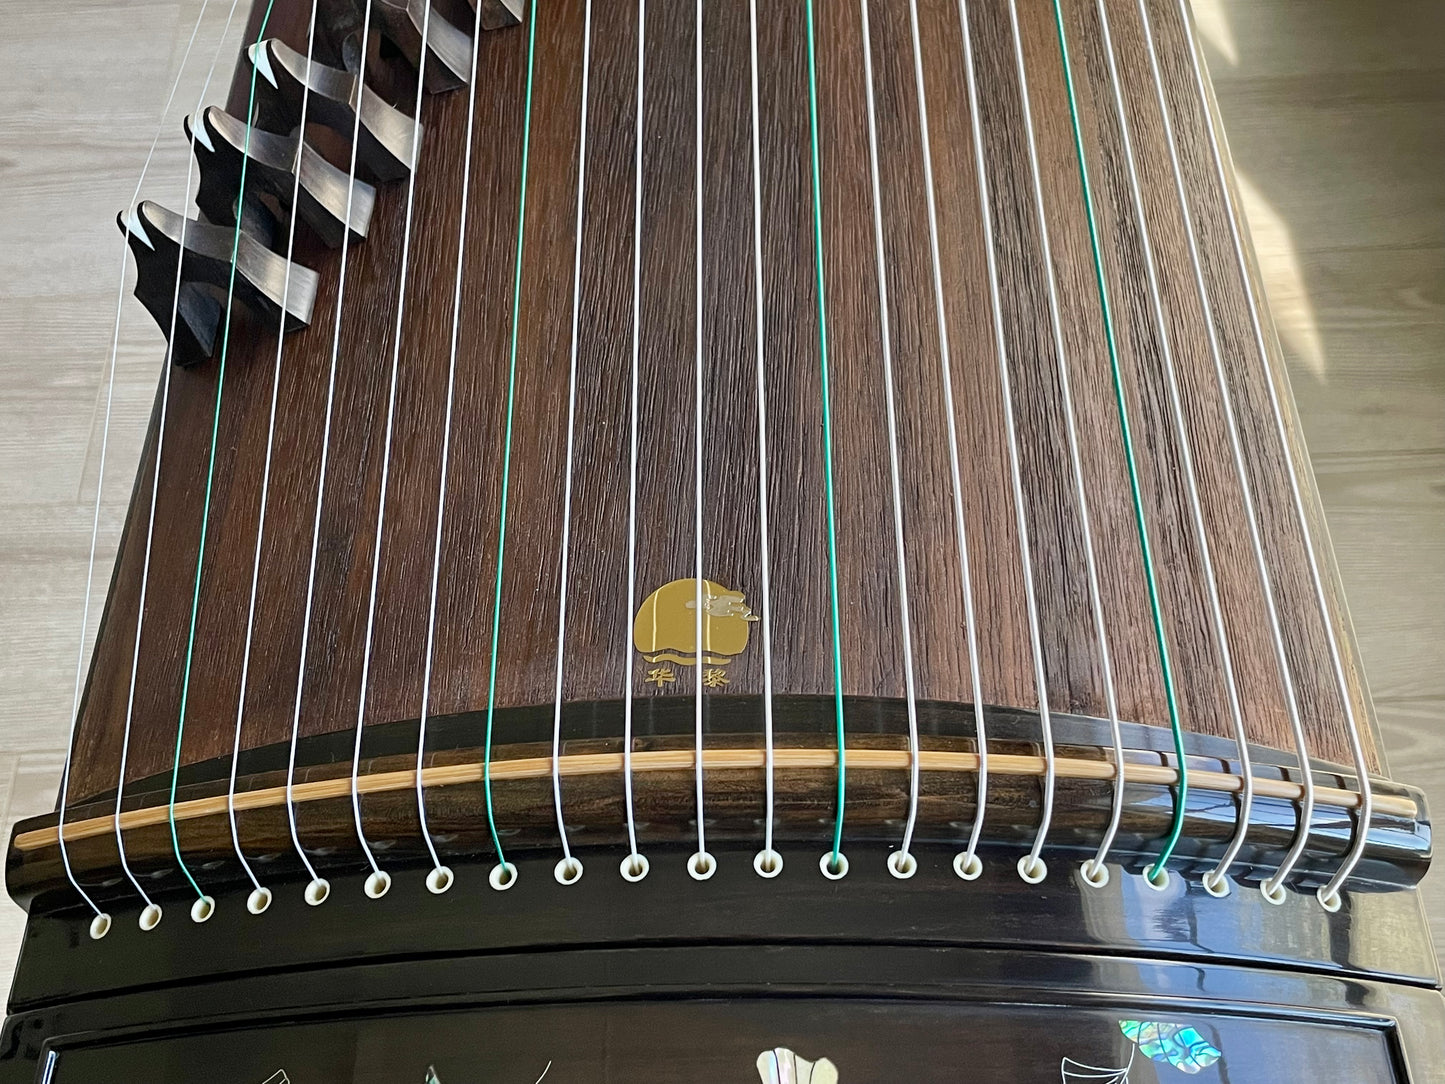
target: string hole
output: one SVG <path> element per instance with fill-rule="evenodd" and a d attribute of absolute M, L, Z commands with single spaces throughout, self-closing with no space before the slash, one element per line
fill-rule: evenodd
<path fill-rule="evenodd" d="M 1085 884 L 1093 888 L 1102 888 L 1108 885 L 1110 881 L 1110 872 L 1107 866 L 1095 858 L 1091 858 L 1081 864 L 1080 871 L 1081 877 Z"/>
<path fill-rule="evenodd" d="M 916 859 L 908 851 L 900 850 L 891 853 L 886 861 L 889 872 L 896 878 L 901 879 L 910 879 L 917 871 L 918 865 Z"/>
<path fill-rule="evenodd" d="M 364 884 L 365 894 L 372 899 L 378 899 L 386 895 L 392 884 L 392 877 L 384 871 L 374 870 L 367 878 Z"/>
<path fill-rule="evenodd" d="M 1155 865 L 1146 870 L 1144 876 L 1144 882 L 1150 888 L 1157 891 L 1165 891 L 1170 885 L 1170 874 L 1166 867 Z"/>
<path fill-rule="evenodd" d="M 716 871 L 717 864 L 713 856 L 705 851 L 700 851 L 693 854 L 688 861 L 688 872 L 695 880 L 702 881 L 710 879 Z"/>
<path fill-rule="evenodd" d="M 326 901 L 330 893 L 330 884 L 324 878 L 316 877 L 307 886 L 304 893 L 305 902 L 311 906 L 318 906 Z"/>
<path fill-rule="evenodd" d="M 569 856 L 560 860 L 554 868 L 554 877 L 558 883 L 565 886 L 574 884 L 582 877 L 583 871 L 582 863 L 574 857 Z"/>
<path fill-rule="evenodd" d="M 97 913 L 89 925 L 89 935 L 94 940 L 99 940 L 108 934 L 112 925 L 112 917 L 107 913 Z"/>
<path fill-rule="evenodd" d="M 1288 895 L 1283 886 L 1273 881 L 1265 881 L 1260 886 L 1262 895 L 1270 903 L 1277 906 L 1284 904 Z"/>
<path fill-rule="evenodd" d="M 953 868 L 956 875 L 962 879 L 970 881 L 978 879 L 983 871 L 983 863 L 976 853 L 968 852 L 961 852 L 953 859 Z"/>
<path fill-rule="evenodd" d="M 782 857 L 777 851 L 765 848 L 756 854 L 753 863 L 755 872 L 761 877 L 768 879 L 775 878 L 781 873 L 783 865 Z"/>
<path fill-rule="evenodd" d="M 504 891 L 512 887 L 518 881 L 518 870 L 511 862 L 502 861 L 491 869 L 488 876 L 489 883 L 494 890 Z"/>
<path fill-rule="evenodd" d="M 847 857 L 839 851 L 828 851 L 821 856 L 819 866 L 822 873 L 829 880 L 840 880 L 849 872 L 849 865 Z"/>
<path fill-rule="evenodd" d="M 454 874 L 449 867 L 437 866 L 426 877 L 426 887 L 432 894 L 439 895 L 451 888 L 454 882 Z"/>
<path fill-rule="evenodd" d="M 1326 886 L 1318 890 L 1317 897 L 1320 904 L 1327 912 L 1336 913 L 1342 909 L 1342 896 L 1338 891 L 1330 892 Z"/>
<path fill-rule="evenodd" d="M 623 858 L 620 869 L 623 879 L 632 883 L 639 882 L 645 878 L 650 870 L 650 863 L 647 858 L 639 853 L 634 852 Z"/>
<path fill-rule="evenodd" d="M 214 899 L 209 896 L 202 896 L 193 903 L 190 909 L 190 916 L 194 923 L 203 923 L 209 920 L 215 912 L 216 906 Z"/>
<path fill-rule="evenodd" d="M 1231 889 L 1229 880 L 1217 870 L 1204 874 L 1202 881 L 1202 886 L 1207 893 L 1216 898 L 1226 898 L 1230 893 Z"/>
<path fill-rule="evenodd" d="M 162 918 L 162 908 L 154 903 L 148 903 L 141 911 L 138 924 L 140 929 L 147 932 L 155 929 L 159 924 Z"/>
<path fill-rule="evenodd" d="M 271 904 L 273 897 L 272 893 L 269 889 L 257 886 L 249 895 L 247 899 L 247 910 L 254 915 L 259 915 L 265 912 Z"/>
<path fill-rule="evenodd" d="M 1026 854 L 1020 858 L 1017 864 L 1017 868 L 1019 875 L 1026 883 L 1033 884 L 1041 883 L 1047 876 L 1047 865 L 1041 858 L 1033 854 Z"/>

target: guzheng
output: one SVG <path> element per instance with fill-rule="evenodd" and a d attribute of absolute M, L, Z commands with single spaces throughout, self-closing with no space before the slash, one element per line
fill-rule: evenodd
<path fill-rule="evenodd" d="M 50 1084 L 683 1080 L 757 1081 L 1445 1081 L 1445 1006 L 1417 889 L 1431 852 L 1423 795 L 1388 778 L 1188 6 L 1166 0 L 256 0 L 225 105 L 208 105 L 221 47 L 201 88 L 177 74 L 159 133 L 182 129 L 193 153 L 185 190 L 120 212 L 122 280 L 166 335 L 158 393 L 97 641 L 77 666 L 76 707 L 56 813 L 19 824 L 8 846 L 8 891 L 30 914 L 0 1054 L 0 1079 Z M 198 31 L 224 6 L 199 0 Z"/>

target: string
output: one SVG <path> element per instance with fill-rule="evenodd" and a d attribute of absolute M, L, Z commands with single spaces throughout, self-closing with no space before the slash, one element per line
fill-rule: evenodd
<path fill-rule="evenodd" d="M 631 372 L 630 446 L 627 591 L 624 618 L 623 644 L 624 672 L 624 784 L 627 809 L 627 829 L 630 853 L 623 863 L 624 877 L 631 870 L 640 872 L 645 868 L 637 847 L 633 791 L 632 755 L 633 695 L 631 671 L 631 641 L 628 620 L 636 599 L 636 528 L 639 438 L 641 262 L 641 237 L 643 218 L 643 132 L 645 71 L 646 0 L 638 0 L 638 29 L 634 163 L 633 280 Z"/>
<path fill-rule="evenodd" d="M 695 794 L 698 847 L 689 867 L 695 877 L 712 868 L 705 841 L 703 754 L 704 702 L 703 691 L 704 661 L 709 645 L 704 641 L 705 615 L 703 553 L 704 419 L 703 329 L 703 7 L 702 0 L 695 0 L 695 244 L 695 397 L 695 597 L 694 601 L 695 643 L 698 652 L 695 691 Z"/>
<path fill-rule="evenodd" d="M 815 33 L 813 0 L 805 0 L 806 20 L 814 250 L 818 314 L 823 450 L 825 482 L 826 518 L 834 688 L 834 709 L 838 757 L 837 772 L 837 805 L 830 852 L 824 857 L 828 870 L 840 876 L 845 866 L 840 852 L 846 801 L 846 745 L 845 740 L 835 503 L 832 448 L 832 428 L 822 214 L 821 176 Z"/>
<path fill-rule="evenodd" d="M 75 739 L 79 724 L 81 692 L 83 687 L 90 605 L 98 545 L 100 516 L 116 370 L 128 264 L 132 221 L 127 215 L 124 220 L 116 311 L 108 369 L 106 406 L 103 417 L 101 447 L 80 634 L 73 701 L 61 786 L 58 823 L 60 852 L 65 875 L 72 887 L 94 913 L 97 922 L 104 920 L 104 929 L 108 931 L 108 917 L 80 884 L 72 869 L 65 840 L 64 829 Z M 131 201 L 132 206 L 136 203 L 162 133 L 210 0 L 203 0 L 142 166 Z"/>
<path fill-rule="evenodd" d="M 355 78 L 356 98 L 349 160 L 347 193 L 332 341 L 307 582 L 287 770 L 287 804 L 288 826 L 293 846 L 311 879 L 306 891 L 307 902 L 322 903 L 329 892 L 329 885 L 318 874 L 300 841 L 293 798 L 297 752 L 318 557 L 325 486 L 329 462 L 330 443 L 351 232 L 351 225 L 361 126 L 361 107 L 365 92 L 372 0 L 367 0 L 363 15 L 359 71 Z"/>
<path fill-rule="evenodd" d="M 1105 619 L 1072 389 L 1068 353 L 1065 346 L 1056 272 L 1054 268 L 1052 246 L 1044 204 L 1041 176 L 1033 130 L 1028 128 L 1029 159 L 1034 191 L 1034 207 L 1040 229 L 1051 332 L 1058 372 L 1071 472 L 1078 508 L 1092 618 L 1098 649 L 1115 769 L 1110 818 L 1094 857 L 1084 863 L 1081 872 L 1086 882 L 1099 887 L 1106 882 L 1108 874 L 1104 864 L 1119 830 L 1124 810 L 1124 750 L 1110 648 Z M 1030 107 L 1025 103 L 1026 116 Z"/>
<path fill-rule="evenodd" d="M 512 306 L 512 324 L 509 348 L 503 463 L 499 516 L 497 562 L 494 590 L 484 758 L 484 789 L 489 831 L 498 860 L 498 869 L 504 871 L 513 869 L 505 858 L 496 826 L 491 787 L 491 759 L 499 649 L 505 548 L 509 503 L 509 485 L 520 323 L 528 173 L 532 114 L 534 61 L 538 0 L 532 0 L 529 13 L 524 123 L 518 207 L 518 221 Z M 515 872 L 493 873 L 493 885 L 507 887 L 515 877 Z M 497 878 L 506 878 L 505 883 L 499 884 Z"/>
<path fill-rule="evenodd" d="M 1296 690 L 1288 658 L 1274 590 L 1265 555 L 1252 488 L 1249 481 L 1238 424 L 1204 276 L 1173 129 L 1154 46 L 1154 38 L 1147 12 L 1140 7 L 1153 80 L 1170 156 L 1172 172 L 1188 244 L 1197 294 L 1205 319 L 1207 338 L 1228 426 L 1236 473 L 1247 518 L 1252 548 L 1269 619 L 1276 662 L 1285 695 L 1286 705 L 1300 763 L 1303 798 L 1297 837 L 1271 880 L 1264 883 L 1272 896 L 1300 858 L 1306 844 L 1315 802 L 1314 784 Z M 1210 876 L 1214 885 L 1219 885 L 1243 842 L 1244 826 Z M 1249 762 L 1247 745 L 1242 739 L 1239 745 L 1241 762 Z M 1246 826 L 1249 818 L 1241 803 L 1241 823 Z M 1246 779 L 1253 774 L 1247 765 L 1244 769 Z"/>
<path fill-rule="evenodd" d="M 769 554 L 769 516 L 764 297 L 762 235 L 757 9 L 757 0 L 750 0 L 750 61 L 752 173 L 753 189 L 753 245 L 759 466 L 758 477 L 761 608 L 760 621 L 763 646 L 765 768 L 765 799 L 766 805 L 764 849 L 755 866 L 761 874 L 774 875 L 781 869 L 781 859 L 773 847 L 774 811 L 774 739 L 772 647 Z"/>
<path fill-rule="evenodd" d="M 1363 857 L 1373 812 L 1373 788 L 1355 714 L 1355 708 L 1330 612 L 1283 411 L 1269 365 L 1269 355 L 1232 192 L 1226 176 L 1191 19 L 1181 0 L 1181 15 L 1188 42 L 1188 50 L 1218 186 L 1225 202 L 1238 273 L 1245 288 L 1254 337 L 1270 400 L 1277 435 L 1282 449 L 1295 515 L 1301 530 L 1317 604 L 1323 619 L 1335 680 L 1347 720 L 1353 760 L 1361 791 L 1359 812 L 1349 851 L 1331 880 L 1319 892 L 1319 899 L 1327 906 L 1339 907 L 1339 891 Z"/>
<path fill-rule="evenodd" d="M 1061 12 L 1056 4 L 1055 15 L 1078 168 L 1090 238 L 1090 244 L 1124 452 L 1137 534 L 1139 539 L 1158 655 L 1160 660 L 1167 710 L 1179 771 L 1174 813 L 1170 829 L 1154 863 L 1145 873 L 1151 881 L 1164 868 L 1182 834 L 1188 787 L 1182 727 L 1180 723 L 1172 666 L 1164 624 L 1141 488 L 1134 452 L 1133 438 L 1118 352 L 1111 304 L 1104 267 L 1099 232 L 1093 209 L 1093 198 L 1075 96 L 1072 69 Z"/>
<path fill-rule="evenodd" d="M 233 233 L 221 347 L 218 365 L 201 525 L 183 671 L 178 723 L 169 799 L 169 826 L 173 852 L 182 873 L 196 893 L 198 906 L 208 909 L 207 898 L 189 869 L 181 853 L 174 813 L 181 763 L 180 759 L 185 728 L 199 611 L 205 547 L 208 532 L 229 341 L 232 322 L 235 280 L 242 228 L 246 177 L 255 105 L 257 69 L 252 65 L 247 108 L 246 128 L 236 202 L 236 224 Z M 275 0 L 268 0 L 255 41 L 263 40 Z"/>
<path fill-rule="evenodd" d="M 314 52 L 317 0 L 313 0 L 308 24 L 306 69 L 302 89 L 291 206 L 293 210 L 288 226 L 282 293 L 281 314 L 279 318 L 259 510 L 246 624 L 227 801 L 229 826 L 234 852 L 255 888 L 247 907 L 257 913 L 269 906 L 270 894 L 261 885 L 243 851 L 236 814 L 235 799 L 241 748 L 241 736 L 247 698 L 262 554 L 274 448 L 286 319 L 293 264 L 297 215 L 296 210 L 300 205 L 300 165 L 309 106 L 311 70 Z"/>
<path fill-rule="evenodd" d="M 428 876 L 428 887 L 435 892 L 445 891 L 452 883 L 451 871 L 442 864 L 429 830 L 423 771 L 429 711 L 439 593 L 441 557 L 454 406 L 455 380 L 459 348 L 468 215 L 469 211 L 477 89 L 478 62 L 484 4 L 478 2 L 474 7 L 473 41 L 467 92 L 467 117 L 458 230 L 458 248 L 453 287 L 453 315 L 450 339 L 443 436 L 439 467 L 438 496 L 429 598 L 416 762 L 416 803 L 421 834 L 434 868 Z"/>
<path fill-rule="evenodd" d="M 577 382 L 582 292 L 582 262 L 586 176 L 592 0 L 586 0 L 584 11 L 583 56 L 580 103 L 577 199 L 571 333 L 568 388 L 568 414 L 564 482 L 558 631 L 554 707 L 552 775 L 553 797 L 559 836 L 563 853 L 563 866 L 559 866 L 559 877 L 574 868 L 563 812 L 560 776 L 561 735 L 563 704 L 563 681 L 567 624 Z"/>
<path fill-rule="evenodd" d="M 379 577 L 394 430 L 394 425 L 414 211 L 417 164 L 414 160 L 407 176 L 407 192 L 391 364 L 380 483 L 372 559 L 366 624 L 363 643 L 362 666 L 351 774 L 351 801 L 356 835 L 372 872 L 367 894 L 384 895 L 391 879 L 381 871 L 364 831 L 359 788 L 360 763 L 371 666 L 371 654 L 378 597 Z M 422 110 L 432 4 L 427 2 L 423 13 L 411 144 L 414 149 L 420 146 Z"/>
<path fill-rule="evenodd" d="M 1024 577 L 1025 599 L 1046 768 L 1039 828 L 1030 852 L 1019 861 L 1019 871 L 1026 881 L 1040 881 L 1046 873 L 1040 854 L 1052 819 L 1056 776 L 1055 757 L 1030 544 L 1012 396 L 1009 359 L 1003 336 L 1001 295 L 994 291 L 995 334 L 998 344 L 997 354 L 1021 561 Z M 1022 109 L 1035 185 L 1036 210 L 1042 207 L 1030 99 L 1015 0 L 1009 0 L 1011 26 Z M 997 291 L 997 270 L 993 253 L 992 222 L 987 189 L 981 188 L 980 197 L 988 242 L 991 290 Z M 1040 227 L 1045 267 L 1052 265 L 1047 227 L 1040 213 Z M 982 163 L 982 147 L 980 142 L 975 151 L 977 160 Z"/>
<path fill-rule="evenodd" d="M 889 857 L 889 869 L 898 876 L 910 876 L 916 865 L 909 852 L 916 823 L 920 781 L 917 710 L 903 515 L 889 305 L 883 235 L 870 19 L 867 0 L 860 0 L 868 128 L 869 162 L 872 191 L 872 210 L 888 440 L 894 536 L 898 582 L 898 598 L 903 657 L 910 761 L 908 809 L 901 848 Z"/>

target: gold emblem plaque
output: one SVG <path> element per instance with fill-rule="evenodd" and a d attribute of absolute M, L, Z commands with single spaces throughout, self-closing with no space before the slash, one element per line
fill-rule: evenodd
<path fill-rule="evenodd" d="M 752 624 L 758 620 L 746 603 L 742 593 L 704 578 L 700 594 L 697 579 L 685 578 L 672 581 L 653 591 L 643 602 L 634 620 L 633 635 L 635 647 L 649 663 L 674 663 L 685 666 L 725 666 L 746 649 Z M 697 609 L 700 595 L 702 604 L 701 641 L 699 645 Z"/>

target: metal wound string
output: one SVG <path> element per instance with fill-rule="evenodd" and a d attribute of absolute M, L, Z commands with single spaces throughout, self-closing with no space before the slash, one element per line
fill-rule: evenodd
<path fill-rule="evenodd" d="M 155 460 L 138 597 L 134 639 L 114 810 L 115 833 L 120 863 L 124 874 L 145 902 L 141 923 L 143 929 L 152 927 L 161 920 L 160 909 L 141 885 L 130 867 L 121 827 L 130 741 L 132 732 L 140 655 L 160 481 L 172 366 L 170 345 L 175 339 L 189 215 L 182 214 L 172 306 L 161 379 L 161 400 L 157 414 Z M 200 115 L 232 23 L 239 0 L 233 0 L 216 46 L 210 66 L 197 99 L 196 114 Z M 195 165 L 195 149 L 199 129 L 192 127 L 186 177 L 182 198 L 183 207 L 190 201 Z"/>
<path fill-rule="evenodd" d="M 119 343 L 129 257 L 131 220 L 128 214 L 124 219 L 117 303 L 108 368 L 106 409 L 103 418 L 101 447 L 80 633 L 73 700 L 61 786 L 58 816 L 59 846 L 64 871 L 68 882 L 95 914 L 92 937 L 102 936 L 109 930 L 109 917 L 79 883 L 72 870 L 64 832 L 74 745 L 79 722 L 81 693 L 83 689 L 90 604 L 98 545 L 100 515 Z M 131 205 L 136 203 L 160 138 L 210 0 L 203 0 L 139 174 Z M 124 846 L 120 851 L 124 862 Z"/>
<path fill-rule="evenodd" d="M 1294 512 L 1301 531 L 1315 595 L 1326 633 L 1336 684 L 1346 716 L 1353 760 L 1360 788 L 1359 813 L 1349 851 L 1331 880 L 1318 891 L 1319 900 L 1328 907 L 1339 907 L 1339 891 L 1362 858 L 1373 813 L 1373 788 L 1355 714 L 1355 707 L 1324 588 L 1323 579 L 1301 492 L 1291 443 L 1269 361 L 1257 299 L 1244 250 L 1237 211 L 1224 169 L 1223 160 L 1201 67 L 1191 16 L 1181 0 L 1180 13 L 1185 30 L 1192 70 L 1217 182 L 1226 206 L 1237 270 L 1245 288 L 1252 328 L 1289 481 Z"/>
<path fill-rule="evenodd" d="M 895 876 L 910 877 L 916 868 L 910 849 L 916 823 L 920 780 L 916 694 L 903 514 L 890 319 L 882 218 L 882 201 L 878 162 L 877 130 L 870 21 L 868 10 L 869 0 L 860 0 L 868 130 L 869 164 L 872 193 L 872 212 L 887 426 L 899 613 L 903 657 L 910 761 L 908 810 L 900 849 L 889 856 L 888 867 Z"/>
<path fill-rule="evenodd" d="M 1046 765 L 1040 823 L 1032 849 L 1019 861 L 1019 873 L 1025 880 L 1036 882 L 1044 879 L 1046 869 L 1040 855 L 1052 819 L 1056 777 L 1055 754 L 1031 553 L 1030 539 L 1014 413 L 1008 352 L 1004 342 L 1000 298 L 997 292 L 997 271 L 993 249 L 992 225 L 988 189 L 980 188 L 980 197 L 988 241 L 991 288 L 995 305 L 995 332 L 998 342 L 997 354 L 1015 510 L 1036 689 Z M 1041 206 L 1034 131 L 1028 86 L 1015 0 L 1009 0 L 1009 12 L 1021 103 L 1035 185 L 1036 209 Z M 1040 215 L 1040 227 L 1045 265 L 1051 267 L 1051 256 L 1046 223 Z M 976 159 L 982 164 L 982 142 L 976 148 Z"/>
<path fill-rule="evenodd" d="M 818 304 L 819 354 L 826 509 L 826 534 L 828 562 L 837 757 L 837 803 L 831 849 L 823 858 L 824 874 L 839 877 L 846 872 L 847 864 L 840 852 L 846 802 L 846 746 L 845 737 L 835 500 L 833 472 L 831 400 L 822 214 L 821 175 L 814 9 L 813 0 L 805 0 L 808 80 L 813 233 Z"/>
<path fill-rule="evenodd" d="M 1228 636 L 1199 496 L 1192 451 L 1163 304 L 1154 251 L 1148 227 L 1141 185 L 1107 16 L 1101 2 L 1098 6 L 1105 53 L 1121 135 L 1136 222 L 1143 252 L 1143 259 L 1169 398 L 1174 431 L 1181 458 L 1192 527 L 1200 552 L 1202 569 L 1209 603 L 1212 633 L 1220 652 L 1224 683 L 1237 734 L 1243 735 L 1243 722 Z M 1150 872 L 1151 881 L 1163 867 L 1162 858 Z M 1185 775 L 1186 764 L 1181 754 L 1179 766 L 1181 781 Z"/>
<path fill-rule="evenodd" d="M 759 545 L 761 564 L 761 631 L 763 639 L 765 770 L 765 806 L 764 849 L 755 860 L 755 869 L 764 876 L 772 876 L 781 871 L 781 857 L 773 848 L 775 796 L 772 645 L 769 555 L 769 520 L 765 334 L 762 234 L 757 9 L 757 0 L 750 0 L 750 66 L 753 221 L 753 257 L 756 351 L 756 379 L 759 463 L 758 478 L 759 512 Z"/>
<path fill-rule="evenodd" d="M 695 706 L 695 795 L 698 845 L 696 854 L 690 859 L 689 870 L 697 880 L 710 876 L 716 864 L 706 850 L 705 827 L 703 756 L 704 717 L 704 666 L 709 645 L 704 638 L 707 625 L 706 603 L 711 599 L 705 590 L 703 561 L 704 409 L 704 379 L 703 172 L 703 0 L 695 0 L 695 235 L 694 239 L 695 273 L 695 418 L 695 591 L 694 604 L 696 661 Z"/>
<path fill-rule="evenodd" d="M 286 254 L 268 420 L 267 434 L 247 616 L 227 798 L 227 814 L 233 849 L 254 888 L 246 906 L 254 913 L 260 913 L 269 906 L 271 895 L 260 883 L 242 849 L 236 812 L 235 801 L 246 699 L 249 688 L 249 674 L 259 587 L 259 580 L 274 449 L 287 309 L 293 264 L 297 215 L 294 211 L 300 204 L 300 158 L 303 152 L 309 105 L 311 70 L 314 52 L 317 0 L 313 0 L 307 31 L 307 59 L 299 114 L 296 170 L 294 175 L 291 205 L 293 211 L 288 224 Z"/>
<path fill-rule="evenodd" d="M 580 864 L 572 857 L 563 812 L 560 776 L 561 737 L 563 708 L 563 684 L 568 607 L 577 381 L 582 293 L 582 258 L 584 233 L 589 89 L 590 84 L 592 0 L 587 0 L 584 7 L 583 62 L 581 79 L 576 224 L 568 388 L 568 414 L 564 478 L 562 537 L 560 551 L 558 634 L 556 657 L 552 758 L 552 787 L 556 818 L 563 859 L 557 868 L 557 880 L 574 879 L 581 874 Z"/>
<path fill-rule="evenodd" d="M 453 874 L 441 861 L 430 832 L 425 800 L 424 764 L 438 605 L 442 546 L 455 394 L 455 379 L 459 348 L 464 274 L 476 105 L 478 62 L 484 4 L 478 2 L 475 7 L 469 80 L 465 84 L 468 104 L 458 229 L 458 247 L 453 286 L 453 312 L 449 351 L 442 446 L 439 463 L 438 497 L 430 587 L 416 758 L 415 796 L 421 836 L 434 866 L 427 879 L 428 888 L 435 893 L 445 892 L 453 882 Z"/>
<path fill-rule="evenodd" d="M 381 473 L 373 548 L 351 773 L 351 802 L 356 835 L 372 872 L 364 890 L 375 899 L 390 888 L 390 877 L 380 869 L 364 831 L 359 784 L 360 765 L 371 668 L 371 654 L 379 589 L 379 579 L 394 430 L 396 403 L 414 213 L 417 163 L 414 159 L 408 172 L 406 205 L 401 253 L 396 318 L 394 328 Z M 412 134 L 413 157 L 420 145 L 422 111 L 432 3 L 427 2 L 423 13 Z"/>
<path fill-rule="evenodd" d="M 350 242 L 353 205 L 360 138 L 362 104 L 364 97 L 372 6 L 372 0 L 366 0 L 362 24 L 359 69 L 356 77 L 356 98 L 348 170 L 348 185 L 331 350 L 312 536 L 297 674 L 286 782 L 288 826 L 293 846 L 311 879 L 304 898 L 313 905 L 323 902 L 329 894 L 329 883 L 319 876 L 300 841 L 293 798 L 302 701 L 304 689 L 325 488 L 327 474 Z M 407 164 L 414 172 L 415 161 Z"/>
<path fill-rule="evenodd" d="M 1296 689 L 1283 636 L 1276 598 L 1266 559 L 1255 502 L 1246 467 L 1239 428 L 1205 280 L 1174 133 L 1154 45 L 1152 26 L 1143 5 L 1139 7 L 1157 102 L 1163 122 L 1176 192 L 1180 206 L 1197 292 L 1205 320 L 1207 337 L 1228 428 L 1237 478 L 1247 518 L 1251 544 L 1270 623 L 1273 647 L 1301 769 L 1302 800 L 1295 840 L 1272 878 L 1264 882 L 1269 894 L 1277 896 L 1280 886 L 1301 856 L 1307 842 L 1315 801 L 1315 787 Z M 1212 884 L 1218 888 L 1243 843 L 1249 816 L 1241 801 L 1240 830 L 1210 876 Z M 1244 778 L 1251 781 L 1248 747 L 1240 734 L 1239 749 Z"/>
<path fill-rule="evenodd" d="M 1071 472 L 1077 501 L 1090 603 L 1116 771 L 1111 804 L 1110 818 L 1094 857 L 1084 863 L 1081 871 L 1085 881 L 1097 887 L 1107 881 L 1106 859 L 1119 830 L 1124 810 L 1124 752 L 1112 663 L 1101 592 L 1070 375 L 1070 365 L 1065 343 L 1051 239 L 1043 196 L 1042 179 L 1033 129 L 1030 124 L 1027 128 L 1027 143 L 1033 189 L 1034 210 L 1039 224 L 1052 340 L 1056 357 Z M 1030 107 L 1025 103 L 1026 116 Z"/>
<path fill-rule="evenodd" d="M 523 137 L 521 158 L 510 341 L 508 355 L 508 373 L 495 583 L 494 585 L 484 759 L 484 789 L 488 826 L 498 863 L 489 878 L 494 888 L 508 888 L 516 879 L 515 867 L 506 861 L 496 824 L 492 795 L 491 776 L 492 747 L 500 637 L 501 611 L 508 512 L 517 363 L 519 343 L 527 196 L 534 81 L 534 64 L 538 0 L 531 0 L 529 11 Z"/>
<path fill-rule="evenodd" d="M 1061 8 L 1055 3 L 1055 15 L 1076 156 L 1107 350 L 1128 477 L 1137 535 L 1139 539 L 1152 620 L 1164 687 L 1167 711 L 1179 770 L 1174 811 L 1170 830 L 1157 858 L 1146 874 L 1152 880 L 1162 871 L 1182 835 L 1188 787 L 1183 734 L 1180 722 L 1172 667 L 1137 467 L 1127 401 L 1119 359 L 1113 317 L 1091 187 L 1075 96 L 1073 77 Z"/>
<path fill-rule="evenodd" d="M 637 21 L 636 107 L 634 153 L 634 209 L 633 232 L 631 376 L 627 587 L 623 625 L 624 723 L 623 757 L 629 855 L 623 862 L 623 876 L 639 879 L 646 874 L 646 861 L 638 854 L 634 805 L 632 759 L 633 693 L 630 619 L 636 600 L 636 536 L 639 441 L 641 266 L 641 239 L 643 219 L 643 137 L 645 70 L 646 0 L 638 0 Z"/>
<path fill-rule="evenodd" d="M 233 234 L 220 355 L 218 363 L 201 526 L 184 662 L 177 731 L 168 805 L 168 819 L 173 852 L 181 871 L 198 897 L 192 909 L 193 920 L 203 921 L 210 916 L 214 903 L 200 888 L 182 856 L 174 814 L 178 785 L 199 611 L 205 548 L 208 531 L 230 334 L 233 313 L 235 280 L 242 229 L 247 168 L 254 117 L 257 68 L 252 65 L 248 98 L 245 135 L 235 208 L 236 222 Z M 264 38 L 275 0 L 268 0 L 257 34 L 257 43 Z"/>

